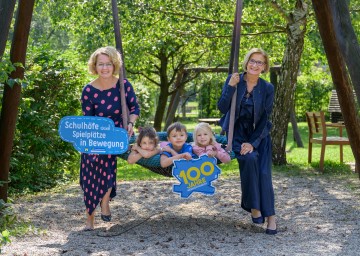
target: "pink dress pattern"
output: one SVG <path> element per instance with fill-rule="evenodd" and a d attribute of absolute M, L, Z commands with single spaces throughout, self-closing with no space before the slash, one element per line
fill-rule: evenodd
<path fill-rule="evenodd" d="M 81 153 L 80 176 L 80 185 L 84 193 L 84 201 L 87 212 L 91 215 L 110 187 L 112 188 L 110 198 L 116 197 L 116 183 L 117 161 L 116 155 L 102 155 Z M 81 99 L 82 109 L 83 115 L 88 116 L 98 116 L 111 118 L 114 122 L 116 127 L 123 127 L 120 94 L 120 83 L 118 82 L 112 88 L 105 90 L 100 90 L 89 84 L 83 88 Z M 126 102 L 129 109 L 129 114 L 134 114 L 139 115 L 140 110 L 135 93 L 131 84 L 126 80 L 124 80 Z"/>

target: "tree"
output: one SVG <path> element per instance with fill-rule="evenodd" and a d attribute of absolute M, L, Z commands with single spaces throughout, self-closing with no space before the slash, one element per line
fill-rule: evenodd
<path fill-rule="evenodd" d="M 279 165 L 286 164 L 286 142 L 288 125 L 290 117 L 290 110 L 294 110 L 294 98 L 298 72 L 299 71 L 300 61 L 303 50 L 307 19 L 308 8 L 304 0 L 297 0 L 295 4 L 295 9 L 290 15 L 286 15 L 284 10 L 274 1 L 271 2 L 274 7 L 279 10 L 287 21 L 287 43 L 281 67 L 279 79 L 275 93 L 275 99 L 272 117 L 273 127 L 272 131 L 273 151 L 273 163 Z"/>
<path fill-rule="evenodd" d="M 12 150 L 13 141 L 16 125 L 16 121 L 20 99 L 21 89 L 21 85 L 18 81 L 11 86 L 5 83 L 4 88 L 4 92 L 1 112 L 0 131 L 0 145 L 3 145 L 0 149 L 0 181 L 4 183 L 4 185 L 0 187 L 0 198 L 7 202 L 7 194 L 10 158 Z M 20 63 L 24 66 L 17 66 L 15 71 L 11 73 L 10 77 L 16 81 L 15 79 L 22 79 L 24 76 L 24 70 L 28 37 L 34 4 L 35 0 L 20 0 L 18 6 L 18 10 L 10 54 L 10 59 L 12 63 Z"/>
<path fill-rule="evenodd" d="M 360 171 L 360 121 L 355 106 L 355 102 L 351 86 L 345 61 L 340 48 L 342 45 L 338 38 L 342 38 L 343 31 L 336 29 L 338 25 L 336 25 L 338 14 L 344 15 L 338 12 L 336 1 L 329 0 L 321 1 L 312 0 L 321 36 L 324 46 L 334 84 L 338 95 L 339 102 L 346 126 L 349 139 L 356 163 L 356 170 Z"/>
<path fill-rule="evenodd" d="M 360 106 L 360 73 L 358 69 L 360 65 L 360 47 L 353 27 L 352 27 L 349 9 L 346 1 L 332 0 L 331 5 L 336 33 L 335 35 L 340 47 L 340 49 L 345 60 L 351 79 L 357 98 L 357 101 Z"/>
<path fill-rule="evenodd" d="M 16 1 L 17 0 L 0 0 L 0 61 L 2 58 L 5 49 L 8 35 L 11 22 L 13 14 Z"/>

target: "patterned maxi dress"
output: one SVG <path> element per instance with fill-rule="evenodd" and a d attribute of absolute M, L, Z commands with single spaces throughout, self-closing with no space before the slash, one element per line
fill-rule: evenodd
<path fill-rule="evenodd" d="M 81 153 L 80 176 L 80 185 L 84 193 L 84 200 L 87 212 L 91 215 L 110 187 L 111 189 L 110 199 L 116 196 L 116 183 L 117 161 L 116 155 L 107 155 L 91 154 Z M 81 100 L 83 115 L 88 116 L 98 116 L 111 118 L 114 122 L 116 127 L 123 127 L 120 94 L 120 84 L 118 80 L 115 87 L 105 90 L 99 90 L 89 84 L 84 87 L 82 93 Z M 129 109 L 129 114 L 134 114 L 139 115 L 140 111 L 136 96 L 132 86 L 127 80 L 124 80 L 126 102 Z"/>

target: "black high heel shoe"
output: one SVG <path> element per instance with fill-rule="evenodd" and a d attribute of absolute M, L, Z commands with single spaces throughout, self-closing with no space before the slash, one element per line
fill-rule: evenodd
<path fill-rule="evenodd" d="M 277 234 L 277 229 L 274 230 L 270 229 L 266 229 L 266 232 L 265 233 L 269 235 L 273 235 Z"/>
<path fill-rule="evenodd" d="M 263 224 L 265 222 L 265 218 L 262 216 L 256 218 L 252 217 L 252 222 L 256 224 Z"/>
<path fill-rule="evenodd" d="M 111 220 L 111 214 L 109 215 L 105 215 L 101 213 L 101 219 L 105 222 L 110 222 Z M 102 208 L 102 200 L 100 203 L 100 207 Z"/>
<path fill-rule="evenodd" d="M 105 215 L 101 214 L 101 219 L 105 222 L 110 222 L 111 220 L 111 214 L 109 215 Z"/>

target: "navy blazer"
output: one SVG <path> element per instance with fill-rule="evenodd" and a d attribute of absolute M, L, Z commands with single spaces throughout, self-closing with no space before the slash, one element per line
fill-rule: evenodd
<path fill-rule="evenodd" d="M 254 111 L 254 119 L 253 124 L 254 128 L 254 132 L 251 137 L 249 142 L 254 148 L 258 147 L 262 139 L 269 135 L 272 125 L 270 118 L 273 106 L 274 96 L 274 86 L 270 83 L 259 77 L 258 84 L 253 88 Z M 217 104 L 220 111 L 224 116 L 220 119 L 220 124 L 223 130 L 228 134 L 229 126 L 230 113 L 232 97 L 236 89 L 235 87 L 228 85 L 231 75 L 229 75 L 223 87 L 221 96 Z M 236 107 L 235 116 L 235 123 L 239 118 L 241 103 L 241 101 L 244 96 L 247 87 L 244 78 L 244 72 L 240 76 L 240 80 L 237 86 Z M 233 145 L 233 148 L 240 148 L 241 145 Z"/>

